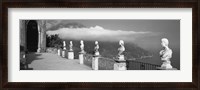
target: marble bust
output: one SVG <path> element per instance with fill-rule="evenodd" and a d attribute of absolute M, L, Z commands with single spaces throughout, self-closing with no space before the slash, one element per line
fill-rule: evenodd
<path fill-rule="evenodd" d="M 84 52 L 84 43 L 82 39 L 80 42 L 80 46 L 81 52 Z"/>
<path fill-rule="evenodd" d="M 118 60 L 120 60 L 124 61 L 125 59 L 123 53 L 125 51 L 124 42 L 125 41 L 121 40 L 119 42 L 120 47 L 118 49 L 119 53 L 118 51 Z"/>
<path fill-rule="evenodd" d="M 119 42 L 120 47 L 118 49 L 119 52 L 118 53 L 119 56 L 122 55 L 123 52 L 125 51 L 124 42 L 125 41 L 121 40 Z"/>
<path fill-rule="evenodd" d="M 72 41 L 70 41 L 69 48 L 70 48 L 69 51 L 73 51 L 73 45 Z"/>
<path fill-rule="evenodd" d="M 167 38 L 162 38 L 161 40 L 161 44 L 164 49 L 160 51 L 160 54 L 159 52 L 162 62 L 163 60 L 162 66 L 161 64 L 161 68 L 168 69 L 172 69 L 173 67 L 171 65 L 171 61 L 170 60 L 172 57 L 172 51 L 168 46 L 169 42 Z"/>
<path fill-rule="evenodd" d="M 99 46 L 98 41 L 95 41 L 95 45 L 94 52 L 95 50 L 95 55 L 99 55 L 99 50 L 98 52 Z"/>
<path fill-rule="evenodd" d="M 66 44 L 64 40 L 63 43 L 63 49 L 66 50 Z"/>

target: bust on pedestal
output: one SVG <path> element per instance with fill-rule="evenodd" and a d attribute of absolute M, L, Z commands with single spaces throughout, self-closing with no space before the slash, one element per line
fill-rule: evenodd
<path fill-rule="evenodd" d="M 70 42 L 69 47 L 70 48 L 68 54 L 68 59 L 74 59 L 73 44 L 71 40 Z"/>
<path fill-rule="evenodd" d="M 95 46 L 94 51 L 95 51 L 94 55 L 100 55 L 99 50 L 98 52 L 99 46 L 98 41 L 95 41 Z"/>
<path fill-rule="evenodd" d="M 98 52 L 99 46 L 98 41 L 95 41 L 95 45 L 93 58 L 92 63 L 92 69 L 94 70 L 98 70 L 98 60 L 100 56 L 99 50 Z"/>
<path fill-rule="evenodd" d="M 114 70 L 127 70 L 126 65 L 126 61 L 124 57 L 123 52 L 125 51 L 124 42 L 125 41 L 121 40 L 119 41 L 119 45 L 122 47 L 118 48 L 119 53 L 118 54 L 118 58 L 116 61 L 115 59 Z"/>
<path fill-rule="evenodd" d="M 159 52 L 162 61 L 164 62 L 162 63 L 161 67 L 157 67 L 157 69 L 162 70 L 175 70 L 177 69 L 172 67 L 170 59 L 172 58 L 172 51 L 168 46 L 169 42 L 167 38 L 163 38 L 162 40 L 161 38 L 161 44 L 164 49 L 160 51 L 160 54 Z"/>
<path fill-rule="evenodd" d="M 62 56 L 63 58 L 67 56 L 65 56 L 66 52 L 66 45 L 65 41 L 63 41 L 63 45 Z M 58 49 L 58 56 L 60 53 L 60 49 Z"/>
<path fill-rule="evenodd" d="M 79 53 L 79 58 L 80 64 L 83 64 L 84 62 L 83 63 L 85 51 L 84 50 L 84 43 L 82 39 L 80 42 L 80 47 L 81 51 Z"/>

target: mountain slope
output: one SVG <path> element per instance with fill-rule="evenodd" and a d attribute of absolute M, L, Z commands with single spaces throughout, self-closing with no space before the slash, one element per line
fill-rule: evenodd
<path fill-rule="evenodd" d="M 147 56 L 151 56 L 152 54 L 136 45 L 132 43 L 125 43 L 125 47 L 126 49 L 124 53 L 126 59 L 132 59 L 139 58 Z M 118 43 L 119 42 L 99 42 L 99 48 L 100 46 L 99 51 L 101 56 L 109 58 L 116 58 L 118 54 L 118 48 L 120 47 Z M 89 54 L 93 54 L 94 52 L 94 48 L 95 46 L 94 41 L 84 41 L 85 51 Z M 78 52 L 80 52 L 80 41 L 75 40 L 71 40 L 73 41 L 73 49 L 75 54 L 75 58 L 78 58 Z M 67 45 L 70 45 L 69 44 L 70 40 L 65 40 Z M 67 50 L 69 50 L 69 47 L 67 46 Z"/>

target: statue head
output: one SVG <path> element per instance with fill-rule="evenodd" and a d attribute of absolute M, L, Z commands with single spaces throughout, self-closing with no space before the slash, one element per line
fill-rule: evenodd
<path fill-rule="evenodd" d="M 162 38 L 161 40 L 161 44 L 163 47 L 167 47 L 169 43 L 168 39 L 166 38 Z"/>
<path fill-rule="evenodd" d="M 70 41 L 70 45 L 72 45 L 72 41 Z"/>
<path fill-rule="evenodd" d="M 81 39 L 80 44 L 83 45 L 84 41 L 83 43 L 83 39 L 82 41 Z"/>
<path fill-rule="evenodd" d="M 66 45 L 64 40 L 63 42 L 63 46 L 65 46 Z"/>
<path fill-rule="evenodd" d="M 95 45 L 98 45 L 98 41 L 95 41 Z"/>
<path fill-rule="evenodd" d="M 119 41 L 119 45 L 120 45 L 124 46 L 124 42 L 125 41 L 121 40 Z"/>

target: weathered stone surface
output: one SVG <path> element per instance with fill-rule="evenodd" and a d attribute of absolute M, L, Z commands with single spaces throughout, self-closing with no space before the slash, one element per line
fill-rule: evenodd
<path fill-rule="evenodd" d="M 68 54 L 68 59 L 74 59 L 74 52 L 69 51 Z"/>
<path fill-rule="evenodd" d="M 161 40 L 161 44 L 164 49 L 160 51 L 160 54 L 159 52 L 162 62 L 163 60 L 162 66 L 161 64 L 161 68 L 167 69 L 171 69 L 174 67 L 172 67 L 170 59 L 172 58 L 172 51 L 168 46 L 169 42 L 167 38 L 162 38 Z"/>
<path fill-rule="evenodd" d="M 94 55 L 92 61 L 92 69 L 95 70 L 99 70 L 98 66 L 98 62 L 100 55 Z"/>
<path fill-rule="evenodd" d="M 119 55 L 118 59 L 120 60 L 118 61 L 125 60 L 124 55 Z"/>
<path fill-rule="evenodd" d="M 37 52 L 45 52 L 46 50 L 46 21 L 44 20 L 34 20 L 37 22 L 38 28 L 38 47 Z M 27 35 L 26 37 L 27 33 L 27 26 L 30 20 L 20 20 L 20 46 L 23 46 L 25 51 L 27 51 L 27 41 L 26 43 L 27 39 Z"/>
<path fill-rule="evenodd" d="M 25 21 L 24 20 L 20 20 L 20 46 L 24 46 L 22 47 L 26 48 L 26 42 L 24 41 L 26 41 L 25 37 L 26 39 L 25 35 L 26 35 L 25 25 Z"/>
<path fill-rule="evenodd" d="M 65 58 L 66 57 L 65 54 L 66 56 L 66 51 L 64 49 L 62 52 L 62 57 Z"/>
<path fill-rule="evenodd" d="M 126 65 L 126 63 L 122 62 L 124 63 L 115 63 L 114 66 L 114 70 L 127 70 Z"/>
<path fill-rule="evenodd" d="M 84 64 L 83 63 L 84 56 L 82 52 L 81 54 L 80 52 L 79 57 L 80 64 Z"/>

